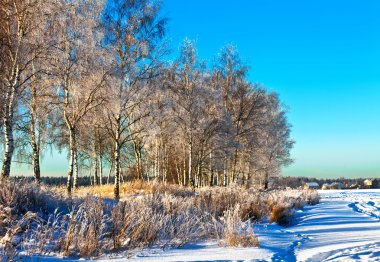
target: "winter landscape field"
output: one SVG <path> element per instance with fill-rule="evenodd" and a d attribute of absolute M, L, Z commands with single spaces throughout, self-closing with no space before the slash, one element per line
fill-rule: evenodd
<path fill-rule="evenodd" d="M 241 229 L 240 234 L 247 230 L 247 226 L 251 226 L 259 244 L 255 247 L 238 246 L 244 242 L 239 243 L 234 247 L 226 245 L 226 238 L 217 240 L 206 240 L 201 238 L 197 241 L 190 240 L 181 247 L 167 246 L 148 246 L 143 249 L 136 248 L 131 252 L 120 252 L 112 254 L 99 254 L 92 258 L 98 261 L 113 261 L 117 262 L 126 261 L 380 261 L 380 242 L 379 238 L 380 230 L 380 190 L 372 190 L 337 190 L 319 191 L 321 198 L 319 203 L 314 205 L 306 205 L 301 208 L 295 209 L 289 224 L 281 225 L 275 222 L 269 223 L 267 216 L 250 225 L 245 221 L 240 220 L 235 222 Z M 52 249 L 50 254 L 41 255 L 29 254 L 27 250 L 21 251 L 27 247 L 26 242 L 21 249 L 16 261 L 77 261 L 78 258 L 62 257 L 62 253 L 56 253 Z M 88 261 L 82 257 L 81 261 Z M 289 192 L 288 196 L 295 194 Z"/>
<path fill-rule="evenodd" d="M 275 224 L 259 224 L 253 225 L 254 231 L 258 237 L 260 246 L 255 248 L 226 248 L 220 247 L 215 243 L 209 242 L 190 245 L 181 249 L 177 249 L 166 251 L 159 250 L 142 252 L 131 259 L 131 261 L 380 261 L 380 190 L 333 190 L 329 191 L 319 191 L 321 198 L 320 203 L 314 206 L 307 206 L 302 210 L 297 211 L 292 225 L 288 227 L 282 227 Z"/>
<path fill-rule="evenodd" d="M 380 1 L 328 0 L 309 1 L 253 0 L 0 0 L 0 256 L 0 262 L 137 261 L 380 261 L 380 33 Z"/>
<path fill-rule="evenodd" d="M 221 248 L 215 243 L 206 243 L 190 246 L 186 248 L 167 251 L 158 251 L 154 253 L 144 252 L 135 257 L 130 261 L 380 261 L 380 190 L 333 190 L 329 191 L 319 191 L 321 198 L 320 203 L 314 206 L 307 206 L 302 210 L 297 211 L 292 226 L 282 227 L 275 224 L 257 224 L 253 226 L 261 245 L 256 248 Z"/>

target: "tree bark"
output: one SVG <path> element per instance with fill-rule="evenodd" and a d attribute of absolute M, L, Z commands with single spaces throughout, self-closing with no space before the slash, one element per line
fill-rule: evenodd
<path fill-rule="evenodd" d="M 228 172 L 227 167 L 228 169 L 228 164 L 227 160 L 225 160 L 223 174 L 224 179 L 223 180 L 223 186 L 227 186 L 228 184 L 228 180 L 227 182 L 228 178 Z"/>
<path fill-rule="evenodd" d="M 194 183 L 193 170 L 193 146 L 192 135 L 190 135 L 189 148 L 189 170 L 188 175 L 189 173 L 189 179 L 190 185 L 193 189 L 195 185 Z"/>
<path fill-rule="evenodd" d="M 96 143 L 96 135 L 94 136 L 93 147 L 93 162 L 94 180 L 94 186 L 97 185 L 99 185 L 98 166 L 98 157 Z M 96 132 L 93 133 L 96 134 Z"/>
<path fill-rule="evenodd" d="M 101 186 L 103 183 L 103 161 L 102 152 L 100 152 L 99 157 L 99 180 Z"/>
<path fill-rule="evenodd" d="M 120 184 L 120 116 L 117 117 L 116 134 L 115 141 L 114 160 L 114 168 L 115 168 L 114 172 L 115 176 L 114 187 L 114 197 L 116 200 L 120 199 L 120 194 L 119 190 Z"/>
<path fill-rule="evenodd" d="M 2 167 L 1 178 L 5 178 L 9 177 L 10 173 L 11 163 L 14 150 L 14 144 L 12 120 L 11 117 L 7 116 L 3 119 L 4 130 L 5 146 L 5 147 L 3 163 Z"/>
<path fill-rule="evenodd" d="M 74 173 L 73 188 L 76 189 L 78 188 L 78 174 L 79 176 L 78 171 L 78 152 L 76 143 L 76 139 L 75 141 L 74 148 L 74 165 L 73 163 L 74 168 L 74 172 L 72 173 Z"/>
<path fill-rule="evenodd" d="M 73 163 L 76 162 L 75 158 L 76 160 L 75 154 L 76 156 L 75 149 L 75 145 L 76 141 L 75 134 L 75 130 L 72 128 L 70 128 L 69 130 L 70 142 L 69 140 L 70 146 L 69 144 L 70 148 L 69 164 L 69 168 L 67 182 L 66 186 L 67 190 L 67 192 L 70 196 L 72 190 L 73 184 L 72 180 L 75 167 L 74 169 L 75 164 Z"/>
<path fill-rule="evenodd" d="M 163 145 L 163 152 L 164 150 L 163 155 L 163 182 L 166 186 L 167 181 L 168 167 L 168 157 L 166 147 L 167 146 Z M 162 144 L 164 144 L 163 141 Z"/>
<path fill-rule="evenodd" d="M 13 126 L 13 116 L 15 100 L 18 90 L 17 86 L 18 78 L 19 71 L 16 65 L 13 75 L 13 80 L 11 86 L 7 88 L 6 96 L 5 96 L 3 124 L 4 130 L 4 134 L 5 146 L 3 162 L 1 174 L 1 178 L 6 178 L 10 176 L 11 165 L 14 149 Z"/>
<path fill-rule="evenodd" d="M 37 95 L 36 93 L 36 89 L 34 85 L 32 85 L 32 96 L 30 108 L 30 115 L 31 119 L 30 124 L 30 134 L 32 146 L 33 156 L 33 168 L 35 181 L 36 183 L 40 183 L 40 162 L 39 145 L 36 132 L 36 99 Z"/>
<path fill-rule="evenodd" d="M 198 159 L 197 175 L 197 181 L 196 185 L 197 187 L 201 187 L 203 186 L 202 171 L 202 165 L 201 156 L 199 160 Z"/>
<path fill-rule="evenodd" d="M 209 178 L 210 177 L 209 185 L 211 188 L 214 184 L 214 174 L 212 162 L 212 154 L 210 151 L 210 162 L 209 164 L 210 174 Z"/>
<path fill-rule="evenodd" d="M 264 180 L 264 188 L 266 191 L 269 187 L 269 176 L 268 171 L 265 171 Z"/>
<path fill-rule="evenodd" d="M 35 180 L 36 183 L 40 183 L 41 180 L 40 175 L 40 160 L 39 147 L 35 141 L 32 141 L 33 157 L 33 168 Z"/>
<path fill-rule="evenodd" d="M 186 173 L 187 173 L 186 170 L 187 170 L 186 167 L 186 151 L 185 144 L 183 144 L 183 181 L 182 179 L 183 186 L 187 186 Z"/>
<path fill-rule="evenodd" d="M 160 145 L 157 138 L 156 139 L 156 150 L 155 165 L 155 169 L 154 174 L 156 182 L 157 181 L 160 175 Z"/>
<path fill-rule="evenodd" d="M 237 176 L 237 171 L 236 173 L 238 158 L 238 148 L 236 147 L 235 146 L 234 159 L 232 174 L 232 182 L 236 182 Z"/>

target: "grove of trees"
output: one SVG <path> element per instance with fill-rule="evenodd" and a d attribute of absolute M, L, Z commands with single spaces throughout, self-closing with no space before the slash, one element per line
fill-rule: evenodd
<path fill-rule="evenodd" d="M 121 181 L 127 176 L 133 179 L 152 180 L 194 187 L 211 186 L 225 186 L 236 183 L 248 186 L 258 182 L 267 188 L 269 178 L 278 175 L 282 166 L 291 163 L 290 151 L 294 143 L 290 136 L 290 126 L 287 120 L 286 111 L 276 93 L 269 92 L 259 84 L 252 83 L 247 79 L 248 67 L 242 63 L 236 48 L 232 45 L 227 45 L 221 49 L 213 64 L 209 65 L 198 57 L 195 41 L 186 39 L 182 44 L 177 58 L 171 62 L 166 59 L 168 52 L 167 33 L 167 18 L 161 16 L 161 1 L 143 0 L 0 0 L 0 90 L 1 140 L 3 152 L 1 179 L 11 176 L 11 164 L 17 160 L 31 165 L 37 183 L 41 180 L 40 158 L 48 150 L 67 152 L 69 160 L 67 175 L 67 190 L 69 194 L 76 186 L 80 169 L 90 170 L 93 177 L 93 184 L 114 183 L 114 193 L 117 200 L 120 196 L 119 189 Z"/>

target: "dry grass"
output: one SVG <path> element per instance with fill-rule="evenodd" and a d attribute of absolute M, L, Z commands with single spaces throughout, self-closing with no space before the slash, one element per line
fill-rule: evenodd
<path fill-rule="evenodd" d="M 143 195 L 150 194 L 163 193 L 172 195 L 177 196 L 193 196 L 194 192 L 190 188 L 177 185 L 169 184 L 163 185 L 165 184 L 154 182 L 149 182 L 141 180 L 136 180 L 120 184 L 120 191 L 121 199 L 126 198 L 132 195 Z M 82 198 L 88 196 L 95 196 L 103 198 L 114 198 L 114 184 L 104 184 L 106 185 L 88 186 L 83 186 L 78 188 L 73 191 L 73 197 L 77 197 Z M 57 186 L 52 189 L 63 196 L 66 192 L 66 188 L 63 186 Z"/>
<path fill-rule="evenodd" d="M 73 191 L 72 196 L 75 197 L 81 198 L 89 196 L 96 196 L 102 198 L 114 198 L 114 184 L 103 184 L 105 185 L 89 186 L 82 186 L 78 188 Z M 120 184 L 120 195 L 123 197 L 130 195 L 140 194 L 151 194 L 153 190 L 154 184 L 153 182 L 149 182 L 140 180 L 136 180 L 134 181 L 128 182 Z M 51 188 L 56 192 L 62 195 L 66 194 L 66 186 L 55 186 Z"/>
<path fill-rule="evenodd" d="M 280 225 L 285 225 L 289 224 L 292 218 L 293 214 L 293 209 L 291 209 L 288 205 L 284 204 L 279 204 L 272 207 L 270 218 L 269 222 L 271 223 L 275 222 L 279 224 Z"/>
<path fill-rule="evenodd" d="M 240 247 L 259 247 L 259 242 L 258 237 L 254 235 L 253 229 L 249 221 L 245 223 L 241 220 L 240 216 L 240 205 L 238 204 L 233 210 L 229 210 L 225 212 L 223 219 L 224 225 L 224 234 L 223 241 L 227 246 Z"/>
<path fill-rule="evenodd" d="M 246 190 L 236 186 L 227 188 L 205 188 L 194 191 L 179 186 L 137 181 L 123 184 L 121 189 L 122 201 L 117 202 L 108 199 L 113 197 L 113 185 L 81 188 L 74 192 L 74 198 L 66 198 L 64 188 L 46 186 L 8 180 L 0 182 L 0 255 L 12 257 L 14 252 L 23 251 L 28 254 L 46 254 L 53 252 L 66 256 L 75 256 L 90 258 L 111 252 L 131 251 L 152 246 L 164 248 L 170 246 L 181 246 L 187 243 L 209 239 L 219 240 L 221 244 L 228 246 L 250 247 L 259 245 L 258 236 L 254 234 L 251 224 L 269 218 L 270 222 L 275 222 L 284 225 L 291 221 L 294 209 L 302 208 L 307 203 L 314 204 L 318 202 L 319 198 L 316 192 L 295 190 L 262 192 L 253 190 Z"/>
<path fill-rule="evenodd" d="M 113 237 L 113 248 L 117 249 L 122 248 L 142 248 L 148 246 L 157 245 L 162 247 L 171 246 L 181 246 L 191 241 L 210 238 L 214 238 L 216 233 L 215 228 L 215 221 L 211 215 L 193 205 L 193 201 L 189 198 L 181 199 L 170 195 L 154 194 L 132 201 L 124 201 L 119 203 L 113 211 L 111 216 Z"/>

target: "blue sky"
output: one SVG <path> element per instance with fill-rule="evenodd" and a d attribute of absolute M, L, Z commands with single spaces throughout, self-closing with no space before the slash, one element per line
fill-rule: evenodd
<path fill-rule="evenodd" d="M 259 0 L 205 0 L 201 1 L 165 0 L 163 13 L 169 16 L 169 36 L 174 57 L 183 38 L 196 39 L 200 57 L 210 62 L 224 44 L 232 43 L 237 46 L 244 61 L 251 67 L 249 77 L 251 81 L 263 83 L 267 89 L 278 92 L 283 102 L 290 109 L 289 120 L 293 126 L 293 134 L 296 144 L 292 154 L 296 162 L 284 170 L 284 175 L 291 176 L 333 177 L 374 177 L 380 174 L 380 1 L 328 0 Z M 43 161 L 42 171 L 49 174 L 65 175 L 67 168 L 66 156 L 54 154 L 54 158 L 48 154 Z"/>
<path fill-rule="evenodd" d="M 251 68 L 249 77 L 251 81 L 263 83 L 269 90 L 278 92 L 284 104 L 290 108 L 289 119 L 293 126 L 293 136 L 297 143 L 293 151 L 295 163 L 284 170 L 284 175 L 299 176 L 334 177 L 367 177 L 380 176 L 380 1 L 326 0 L 288 0 L 238 0 L 234 1 L 220 0 L 195 0 L 191 1 L 165 0 L 164 11 L 170 18 L 169 28 L 173 51 L 176 52 L 181 41 L 186 37 L 197 40 L 200 57 L 211 61 L 225 43 L 232 43 L 237 46 L 243 59 Z"/>

